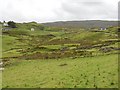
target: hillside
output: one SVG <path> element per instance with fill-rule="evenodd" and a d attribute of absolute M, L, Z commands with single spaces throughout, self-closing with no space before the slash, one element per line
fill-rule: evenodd
<path fill-rule="evenodd" d="M 87 21 L 62 21 L 56 22 L 46 23 L 42 23 L 46 26 L 59 27 L 63 27 L 76 28 L 101 28 L 102 27 L 103 28 L 114 27 L 118 26 L 118 21 L 107 21 L 93 20 L 89 20 Z"/>
<path fill-rule="evenodd" d="M 3 88 L 59 88 L 117 88 L 118 86 L 118 56 L 120 48 L 119 49 L 118 45 L 120 41 L 118 38 L 118 27 L 110 27 L 105 30 L 94 29 L 90 28 L 90 30 L 89 30 L 85 28 L 80 28 L 76 27 L 72 24 L 73 29 L 69 26 L 65 26 L 65 28 L 61 27 L 57 27 L 47 26 L 44 24 L 40 24 L 33 22 L 29 22 L 31 23 L 16 23 L 17 28 L 12 28 L 8 30 L 2 30 L 2 37 L 1 35 L 2 43 L 2 60 L 4 64 L 3 65 L 5 69 L 3 72 Z M 34 31 L 31 31 L 31 28 L 34 28 Z"/>

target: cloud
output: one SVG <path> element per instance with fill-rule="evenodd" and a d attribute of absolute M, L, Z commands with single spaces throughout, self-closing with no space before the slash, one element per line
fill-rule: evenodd
<path fill-rule="evenodd" d="M 118 0 L 82 0 L 0 0 L 0 21 L 6 20 L 7 21 L 11 20 L 19 22 L 37 21 L 38 22 L 46 22 L 53 21 L 76 20 L 98 19 L 109 20 L 117 20 L 117 16 L 118 10 L 117 12 L 118 6 L 117 8 Z"/>
<path fill-rule="evenodd" d="M 112 19 L 117 19 L 117 7 L 112 6 L 116 4 L 113 3 L 111 4 L 107 2 L 82 2 L 84 1 L 78 2 L 77 0 L 77 2 L 73 0 L 73 1 L 70 2 L 72 3 L 67 3 L 67 2 L 62 4 L 63 11 L 66 12 L 63 14 L 67 15 L 66 14 L 71 16 L 71 18 L 76 20 L 79 19 L 107 19 L 105 20 L 109 19 L 107 20 Z"/>

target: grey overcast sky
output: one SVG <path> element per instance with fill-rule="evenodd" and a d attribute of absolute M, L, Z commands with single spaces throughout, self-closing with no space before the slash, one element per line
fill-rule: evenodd
<path fill-rule="evenodd" d="M 42 23 L 45 22 L 63 21 L 81 20 L 117 20 L 118 16 L 118 1 L 120 0 L 0 0 L 0 21 L 4 21 L 3 20 L 7 21 L 12 20 L 18 22 L 27 22 L 34 21 Z"/>

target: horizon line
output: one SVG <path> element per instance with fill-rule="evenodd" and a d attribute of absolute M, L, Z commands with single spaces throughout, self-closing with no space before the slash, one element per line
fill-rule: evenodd
<path fill-rule="evenodd" d="M 89 20 L 85 19 L 87 20 L 61 20 L 51 21 L 41 22 L 32 20 L 30 21 L 20 21 L 10 20 L 6 20 L 6 21 L 6 22 L 13 21 L 17 23 L 28 23 L 32 22 L 41 23 L 49 23 L 62 22 L 66 22 L 79 21 L 117 21 L 115 22 L 119 21 L 120 21 L 120 20 L 106 20 L 94 19 Z M 0 21 L 1 23 L 5 21 L 5 20 L 1 20 Z"/>

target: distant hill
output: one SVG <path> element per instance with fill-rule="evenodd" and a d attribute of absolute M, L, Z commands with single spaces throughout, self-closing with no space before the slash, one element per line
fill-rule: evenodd
<path fill-rule="evenodd" d="M 100 27 L 105 28 L 114 26 L 118 26 L 118 21 L 108 21 L 94 20 L 87 20 L 89 21 L 85 20 L 87 21 L 62 21 L 56 22 L 46 23 L 42 23 L 46 26 L 51 26 L 56 27 L 60 27 L 73 28 L 102 28 Z"/>

